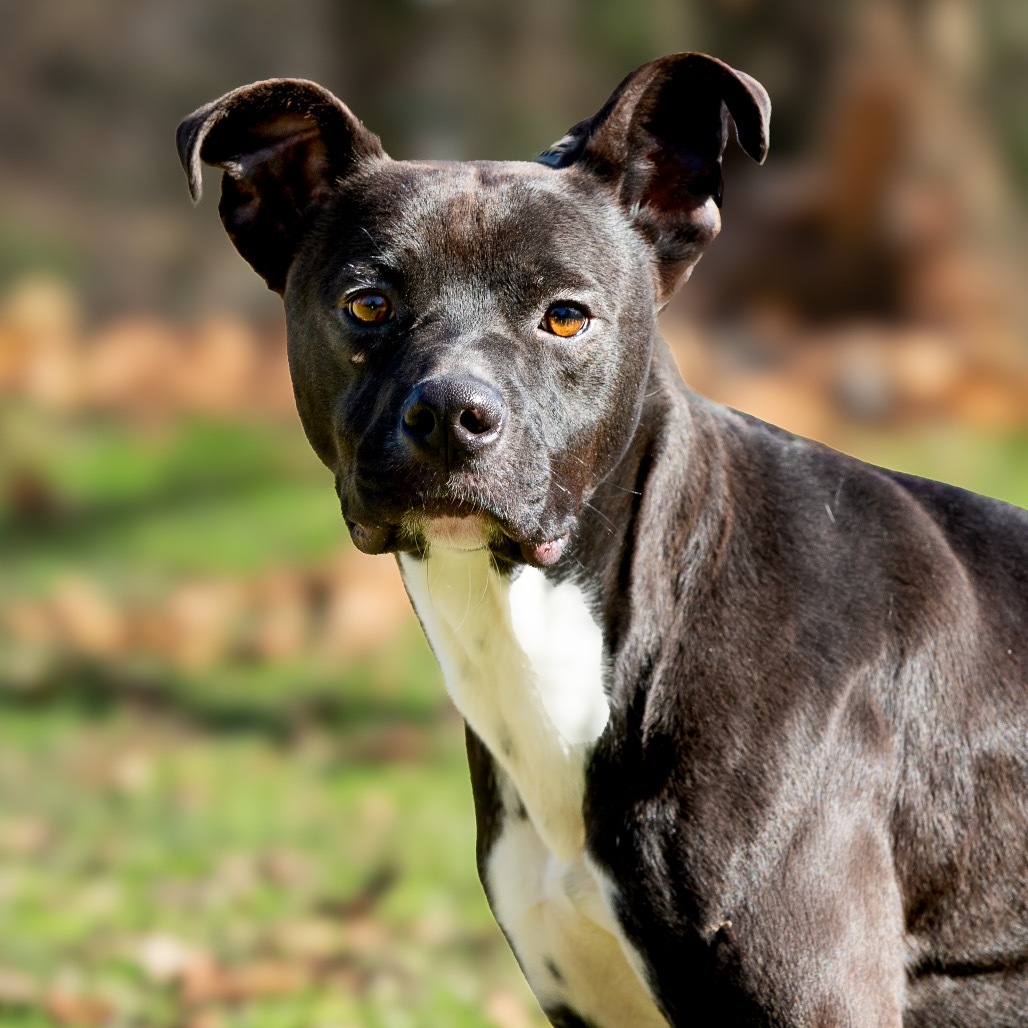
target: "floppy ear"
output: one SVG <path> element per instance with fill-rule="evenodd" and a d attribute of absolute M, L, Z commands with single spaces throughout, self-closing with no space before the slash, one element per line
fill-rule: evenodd
<path fill-rule="evenodd" d="M 578 166 L 609 184 L 654 253 L 658 299 L 665 303 L 684 280 L 719 230 L 722 189 L 721 160 L 727 140 L 729 114 L 734 121 L 739 145 L 752 159 L 762 164 L 767 150 L 771 102 L 760 82 L 712 57 L 695 53 L 681 53 L 651 61 L 626 77 L 596 116 L 576 124 L 565 137 L 536 159 L 555 168 Z"/>
<path fill-rule="evenodd" d="M 192 113 L 177 129 L 178 151 L 195 204 L 202 194 L 201 161 L 224 169 L 219 210 L 223 224 L 239 252 L 276 292 L 282 293 L 308 210 L 331 193 L 337 182 L 368 161 L 385 156 L 379 141 L 333 94 L 309 80 L 271 79 L 237 89 Z"/>

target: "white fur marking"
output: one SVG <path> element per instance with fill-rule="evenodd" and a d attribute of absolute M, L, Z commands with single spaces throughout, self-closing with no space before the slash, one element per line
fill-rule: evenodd
<path fill-rule="evenodd" d="M 602 635 L 584 602 L 581 590 L 570 582 L 550 586 L 542 572 L 526 567 L 510 588 L 512 626 L 516 637 L 527 656 L 540 685 L 540 698 L 556 730 L 568 746 L 591 744 L 601 735 L 609 716 L 609 708 L 602 687 Z"/>
<path fill-rule="evenodd" d="M 488 858 L 487 879 L 496 918 L 507 932 L 529 982 L 544 1008 L 566 1005 L 587 1022 L 605 1028 L 657 1028 L 666 1024 L 644 984 L 641 962 L 621 932 L 607 901 L 603 878 L 584 853 L 571 861 L 561 861 L 549 852 L 529 821 L 509 819 Z"/>
<path fill-rule="evenodd" d="M 400 564 L 404 582 L 441 667 L 450 695 L 467 722 L 510 776 L 532 820 L 549 848 L 568 860 L 584 847 L 582 808 L 585 762 L 589 749 L 605 728 L 609 712 L 602 684 L 602 638 L 578 588 L 569 582 L 553 588 L 538 570 L 525 567 L 514 585 L 497 573 L 488 550 L 445 549 L 436 544 L 424 561 L 401 555 Z"/>
<path fill-rule="evenodd" d="M 540 571 L 526 566 L 512 583 L 498 574 L 488 551 L 472 548 L 470 534 L 452 532 L 452 525 L 434 533 L 426 523 L 431 548 L 429 558 L 399 557 L 403 580 L 438 660 L 453 702 L 497 762 L 500 790 L 508 816 L 487 860 L 486 877 L 495 915 L 509 936 L 533 988 L 544 1007 L 565 1005 L 595 1025 L 648 1027 L 666 1024 L 645 987 L 641 962 L 621 932 L 611 908 L 613 885 L 587 858 L 582 808 L 586 759 L 610 717 L 605 691 L 602 635 L 579 588 L 571 583 L 551 584 Z M 513 816 L 520 798 L 529 817 Z"/>

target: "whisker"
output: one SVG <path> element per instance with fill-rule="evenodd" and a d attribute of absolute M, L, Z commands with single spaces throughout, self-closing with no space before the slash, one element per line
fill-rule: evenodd
<path fill-rule="evenodd" d="M 603 481 L 602 484 L 605 486 L 630 495 L 641 496 L 643 492 L 640 490 L 630 489 L 626 487 L 623 487 L 615 483 Z"/>
<path fill-rule="evenodd" d="M 467 620 L 472 608 L 471 599 L 471 586 L 472 582 L 471 575 L 471 560 L 469 557 L 465 562 L 467 577 L 467 599 L 466 608 L 460 622 L 456 627 L 455 631 L 459 632 Z"/>
<path fill-rule="evenodd" d="M 584 501 L 584 506 L 590 509 L 597 514 L 608 527 L 609 534 L 613 535 L 616 527 L 615 523 L 598 508 L 588 501 Z"/>

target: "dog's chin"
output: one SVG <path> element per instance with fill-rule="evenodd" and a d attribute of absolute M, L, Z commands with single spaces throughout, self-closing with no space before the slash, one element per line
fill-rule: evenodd
<path fill-rule="evenodd" d="M 467 516 L 440 516 L 417 519 L 416 526 L 410 526 L 407 530 L 409 535 L 417 535 L 424 539 L 430 554 L 441 551 L 462 553 L 489 549 L 491 544 L 502 535 L 493 521 L 482 514 Z"/>
<path fill-rule="evenodd" d="M 571 533 L 567 532 L 556 538 L 540 542 L 520 541 L 506 534 L 492 519 L 485 515 L 461 516 L 442 516 L 420 519 L 418 532 L 425 542 L 429 554 L 486 551 L 509 563 L 525 563 L 541 568 L 551 567 L 561 558 Z"/>
<path fill-rule="evenodd" d="M 442 514 L 433 516 L 409 513 L 396 524 L 375 523 L 346 520 L 354 545 L 364 553 L 373 554 L 400 551 L 410 551 L 424 554 L 442 551 L 459 553 L 479 551 L 502 546 L 504 535 L 494 520 L 483 514 Z"/>
<path fill-rule="evenodd" d="M 352 540 L 357 548 L 368 554 L 403 551 L 423 554 L 488 552 L 508 564 L 527 564 L 540 568 L 550 568 L 559 561 L 569 541 L 570 532 L 566 531 L 554 538 L 540 541 L 519 540 L 504 532 L 494 519 L 484 514 L 426 516 L 420 513 L 406 515 L 399 525 L 375 524 L 346 520 Z"/>
<path fill-rule="evenodd" d="M 397 526 L 393 525 L 354 521 L 347 518 L 346 523 L 352 541 L 358 550 L 369 555 L 376 555 L 399 550 Z"/>

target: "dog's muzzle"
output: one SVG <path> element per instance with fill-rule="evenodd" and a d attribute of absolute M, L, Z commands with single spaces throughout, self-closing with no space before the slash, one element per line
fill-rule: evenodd
<path fill-rule="evenodd" d="M 410 389 L 400 406 L 394 428 L 400 462 L 390 466 L 392 502 L 380 508 L 377 504 L 347 521 L 352 540 L 361 551 L 372 554 L 398 550 L 418 552 L 438 548 L 463 550 L 485 548 L 509 561 L 549 568 L 560 559 L 571 535 L 567 525 L 541 532 L 530 528 L 536 517 L 513 513 L 522 497 L 507 495 L 496 488 L 495 476 L 503 462 L 499 445 L 508 429 L 508 410 L 497 388 L 473 374 L 452 374 L 424 380 Z M 373 520 L 378 510 L 383 521 Z"/>
<path fill-rule="evenodd" d="M 500 439 L 506 418 L 503 400 L 492 386 L 470 375 L 440 377 L 421 382 L 410 391 L 402 407 L 398 430 L 405 443 L 414 450 L 420 460 L 432 463 L 446 471 L 458 469 L 474 458 L 481 456 Z"/>

